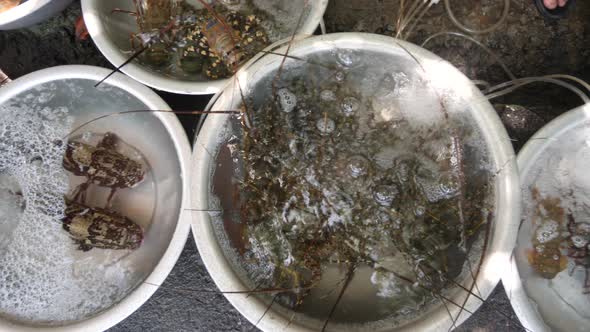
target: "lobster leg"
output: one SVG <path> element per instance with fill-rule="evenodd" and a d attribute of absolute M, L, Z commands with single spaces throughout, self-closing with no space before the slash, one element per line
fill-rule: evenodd
<path fill-rule="evenodd" d="M 118 188 L 111 188 L 111 190 L 106 202 L 105 209 L 110 209 L 112 205 L 112 200 L 117 189 Z"/>
<path fill-rule="evenodd" d="M 90 180 L 88 180 L 88 181 L 77 186 L 72 195 L 74 201 L 79 201 L 79 198 L 81 198 L 81 202 L 84 203 L 86 198 L 86 192 L 90 184 Z"/>

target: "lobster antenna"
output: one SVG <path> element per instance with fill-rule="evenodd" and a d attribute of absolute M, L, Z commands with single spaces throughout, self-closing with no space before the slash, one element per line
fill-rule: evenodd
<path fill-rule="evenodd" d="M 123 67 L 132 61 L 144 52 L 148 48 L 147 46 L 143 46 L 143 47 L 135 52 L 124 62 L 105 77 L 97 83 L 94 87 L 96 88 L 106 80 L 117 72 L 119 72 L 122 67 Z"/>
<path fill-rule="evenodd" d="M 215 114 L 241 114 L 241 110 L 228 110 L 206 111 L 184 111 L 162 110 L 132 110 L 128 111 L 123 111 L 115 113 L 108 114 L 97 117 L 83 123 L 75 128 L 62 138 L 62 141 L 66 139 L 75 133 L 82 128 L 92 123 L 106 118 L 128 114 L 141 113 L 171 113 L 181 115 L 192 115 Z"/>

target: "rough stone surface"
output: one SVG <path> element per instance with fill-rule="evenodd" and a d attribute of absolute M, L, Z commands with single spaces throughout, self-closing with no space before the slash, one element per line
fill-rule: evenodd
<path fill-rule="evenodd" d="M 492 34 L 476 37 L 500 56 L 518 77 L 560 72 L 579 75 L 583 78 L 590 79 L 590 7 L 590 1 L 578 1 L 578 9 L 566 20 L 555 22 L 544 21 L 537 12 L 530 1 L 512 1 L 512 7 L 507 24 Z M 222 294 L 198 292 L 217 289 L 204 267 L 191 236 L 177 264 L 164 284 L 144 306 L 109 331 L 248 331 L 257 329 L 239 315 Z M 66 64 L 86 64 L 112 68 L 106 59 L 101 56 L 90 40 L 80 42 L 75 40 L 74 23 L 80 12 L 80 2 L 75 2 L 64 12 L 53 19 L 28 29 L 0 32 L 0 67 L 13 79 L 39 69 Z M 399 0 L 332 0 L 325 18 L 328 31 L 363 31 L 393 35 Z M 498 103 L 525 105 L 539 117 L 519 114 L 534 121 L 523 123 L 519 117 L 511 117 L 501 112 L 508 128 L 513 128 L 522 140 L 548 121 L 579 103 L 569 92 L 541 85 L 535 86 L 508 97 L 499 99 Z M 471 78 L 485 80 L 493 84 L 506 80 L 505 74 L 485 53 L 471 43 L 450 38 L 441 38 L 434 41 L 429 48 L 458 66 Z M 500 284 L 481 308 L 456 331 L 523 331 Z M 496 0 L 456 0 L 456 15 L 474 26 L 484 26 L 494 22 L 501 10 L 501 2 Z M 456 31 L 446 16 L 441 2 L 427 13 L 417 25 L 409 40 L 419 44 L 435 32 L 447 30 Z M 182 96 L 158 92 L 174 109 L 202 109 L 207 103 L 207 97 Z M 181 121 L 189 137 L 193 137 L 196 119 L 190 116 L 180 116 Z"/>
<path fill-rule="evenodd" d="M 90 38 L 84 41 L 76 41 L 75 32 L 75 21 L 81 15 L 80 2 L 74 2 L 69 8 L 54 18 L 26 29 L 0 31 L 0 66 L 9 77 L 14 79 L 34 71 L 59 65 L 76 64 L 94 65 L 109 68 L 113 68 L 110 64 L 95 48 Z"/>

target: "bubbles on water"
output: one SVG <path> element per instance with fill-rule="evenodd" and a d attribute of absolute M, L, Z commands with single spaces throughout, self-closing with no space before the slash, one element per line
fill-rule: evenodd
<path fill-rule="evenodd" d="M 51 323 L 75 320 L 89 316 L 117 301 L 134 285 L 130 285 L 128 271 L 117 264 L 109 267 L 100 264 L 78 251 L 69 235 L 62 228 L 65 205 L 64 197 L 69 191 L 68 176 L 62 166 L 66 144 L 55 144 L 70 132 L 73 122 L 66 107 L 46 107 L 38 102 L 52 99 L 47 96 L 41 100 L 34 98 L 36 92 L 31 92 L 32 97 L 15 97 L 14 103 L 0 107 L 0 244 L 9 243 L 0 250 L 0 315 L 19 321 Z M 13 223 L 8 225 L 9 230 L 5 233 L 3 217 L 9 217 Z M 58 88 L 49 84 L 50 93 Z"/>
<path fill-rule="evenodd" d="M 379 205 L 384 206 L 391 206 L 395 198 L 399 195 L 399 191 L 397 187 L 392 185 L 379 185 L 374 189 L 373 196 L 375 200 Z"/>
<path fill-rule="evenodd" d="M 328 135 L 334 132 L 335 128 L 335 121 L 328 117 L 324 117 L 326 118 L 319 119 L 316 123 L 316 127 L 322 136 L 323 135 Z"/>
<path fill-rule="evenodd" d="M 590 235 L 590 223 L 583 222 L 580 222 L 576 223 L 576 232 L 579 233 L 583 234 Z"/>
<path fill-rule="evenodd" d="M 391 222 L 391 219 L 389 215 L 386 211 L 378 211 L 376 218 L 377 222 L 381 223 L 382 224 L 386 224 Z"/>
<path fill-rule="evenodd" d="M 6 174 L 0 173 L 0 253 L 9 245 L 12 239 L 12 235 L 19 223 L 25 208 L 25 200 L 22 195 L 22 191 L 15 178 Z"/>
<path fill-rule="evenodd" d="M 383 76 L 381 81 L 375 93 L 375 98 L 398 97 L 406 92 L 411 82 L 408 76 L 403 72 L 395 72 L 393 73 L 388 73 Z"/>
<path fill-rule="evenodd" d="M 346 77 L 346 73 L 342 71 L 337 71 L 334 75 L 334 79 L 335 81 L 340 83 L 345 81 Z"/>
<path fill-rule="evenodd" d="M 559 225 L 556 221 L 550 220 L 540 225 L 536 232 L 536 237 L 539 243 L 546 243 L 558 238 L 559 234 L 558 229 Z"/>
<path fill-rule="evenodd" d="M 292 92 L 285 88 L 283 88 L 278 90 L 278 95 L 280 107 L 283 112 L 288 113 L 292 112 L 295 108 L 297 104 L 297 97 Z"/>
<path fill-rule="evenodd" d="M 84 132 L 81 137 L 81 141 L 85 143 L 89 143 L 93 136 L 92 132 L 88 131 L 86 132 Z"/>
<path fill-rule="evenodd" d="M 327 102 L 331 102 L 336 101 L 337 98 L 335 92 L 331 90 L 322 90 L 320 94 L 320 99 L 323 101 Z"/>
<path fill-rule="evenodd" d="M 367 174 L 369 166 L 369 163 L 367 159 L 361 156 L 354 156 L 349 159 L 348 166 L 349 171 L 351 176 L 355 178 L 362 176 Z"/>
<path fill-rule="evenodd" d="M 432 203 L 447 199 L 453 198 L 459 194 L 460 187 L 458 182 L 453 177 L 446 175 L 448 176 L 443 176 L 438 179 L 438 182 L 430 183 L 423 183 L 422 190 L 428 201 Z"/>
<path fill-rule="evenodd" d="M 414 210 L 414 214 L 418 217 L 422 217 L 426 213 L 426 209 L 425 207 L 421 205 L 417 205 Z"/>
<path fill-rule="evenodd" d="M 385 298 L 391 298 L 395 296 L 399 296 L 402 292 L 399 282 L 397 278 L 393 273 L 386 272 L 379 270 L 375 270 L 372 274 L 370 279 L 371 283 L 377 287 L 378 291 L 377 296 Z"/>
<path fill-rule="evenodd" d="M 353 97 L 345 97 L 342 102 L 341 105 L 341 109 L 343 113 L 347 116 L 351 116 L 352 115 L 359 110 L 361 105 L 358 99 L 357 99 Z"/>
<path fill-rule="evenodd" d="M 586 236 L 578 235 L 574 235 L 570 238 L 571 240 L 573 245 L 577 248 L 583 248 L 587 246 L 589 242 L 588 238 Z"/>
<path fill-rule="evenodd" d="M 460 190 L 460 186 L 455 176 L 450 171 L 444 172 L 442 171 L 440 166 L 434 161 L 427 157 L 422 156 L 420 159 L 420 167 L 415 177 L 415 181 L 421 189 L 423 194 L 430 203 L 433 203 L 452 198 L 458 195 Z"/>
<path fill-rule="evenodd" d="M 55 97 L 55 94 L 50 92 L 41 92 L 39 96 L 38 97 L 38 102 L 41 103 L 46 103 L 48 102 Z"/>
<path fill-rule="evenodd" d="M 51 111 L 47 109 L 26 111 L 14 108 L 0 108 L 0 115 L 0 169 L 16 179 L 22 189 L 22 194 L 28 202 L 26 212 L 29 216 L 39 220 L 52 220 L 61 218 L 64 208 L 63 196 L 68 190 L 67 176 L 61 167 L 62 157 L 66 147 L 53 144 L 68 132 L 63 128 L 69 128 L 71 121 L 61 110 Z M 63 123 L 60 127 L 56 122 Z"/>
<path fill-rule="evenodd" d="M 336 55 L 338 63 L 345 67 L 350 67 L 354 64 L 359 61 L 359 57 L 354 50 L 348 49 L 340 49 L 342 50 L 338 50 Z"/>

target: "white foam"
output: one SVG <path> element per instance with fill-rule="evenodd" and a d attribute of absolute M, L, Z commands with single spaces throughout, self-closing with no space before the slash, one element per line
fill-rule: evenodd
<path fill-rule="evenodd" d="M 69 189 L 68 176 L 62 166 L 62 160 L 66 145 L 61 141 L 70 130 L 72 121 L 69 117 L 67 108 L 61 107 L 51 108 L 40 105 L 52 99 L 56 88 L 48 84 L 47 89 L 35 91 L 23 97 L 31 102 L 26 103 L 21 99 L 9 106 L 0 107 L 0 222 L 0 227 L 9 225 L 1 219 L 20 216 L 17 221 L 10 224 L 10 233 L 4 233 L 4 238 L 0 238 L 0 315 L 19 321 L 38 324 L 50 324 L 86 318 L 118 301 L 135 284 L 129 284 L 129 270 L 122 264 L 109 265 L 119 253 L 107 256 L 99 263 L 94 255 L 77 250 L 77 246 L 62 227 L 63 212 L 65 207 L 64 197 Z"/>
<path fill-rule="evenodd" d="M 370 279 L 371 283 L 377 287 L 378 291 L 377 296 L 385 298 L 391 298 L 395 296 L 399 296 L 402 291 L 397 277 L 392 273 L 379 270 L 375 270 L 372 274 Z"/>
<path fill-rule="evenodd" d="M 284 112 L 289 113 L 293 111 L 297 105 L 297 98 L 292 92 L 285 88 L 278 90 L 278 94 L 279 102 L 281 109 Z"/>

